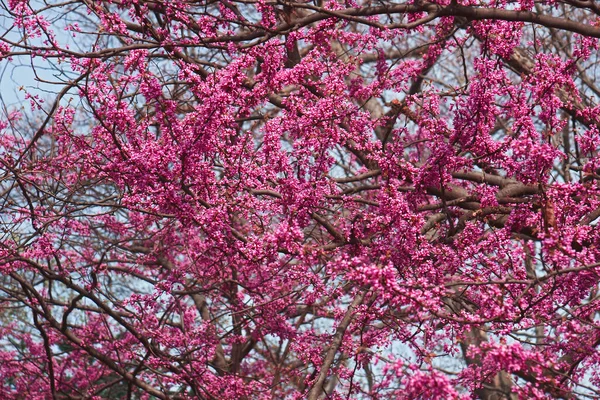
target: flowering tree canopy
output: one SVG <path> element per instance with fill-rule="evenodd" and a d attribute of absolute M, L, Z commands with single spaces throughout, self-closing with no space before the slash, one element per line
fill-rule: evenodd
<path fill-rule="evenodd" d="M 5 0 L 0 3 L 0 66 L 33 73 L 36 84 L 22 82 L 27 108 L 5 104 L 0 127 L 0 395 L 2 399 L 438 399 L 597 398 L 600 394 L 600 229 L 600 79 L 598 49 L 600 6 L 594 0 L 218 0 L 67 0 L 60 2 Z"/>

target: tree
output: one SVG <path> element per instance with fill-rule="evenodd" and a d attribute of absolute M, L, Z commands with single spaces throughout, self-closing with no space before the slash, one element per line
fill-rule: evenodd
<path fill-rule="evenodd" d="M 0 148 L 1 233 L 0 240 L 0 397 L 7 399 L 438 399 L 595 398 L 600 396 L 600 326 L 598 285 L 600 280 L 600 158 L 598 46 L 600 7 L 592 0 L 520 1 L 223 0 L 219 1 L 71 0 L 60 2 L 10 0 L 1 2 L 5 30 L 0 39 L 0 63 L 35 73 L 39 91 L 21 82 L 31 109 L 4 107 Z"/>

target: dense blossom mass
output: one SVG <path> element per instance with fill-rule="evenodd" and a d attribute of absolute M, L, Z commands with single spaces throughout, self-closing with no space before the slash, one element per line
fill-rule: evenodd
<path fill-rule="evenodd" d="M 598 398 L 600 394 L 600 229 L 600 76 L 599 69 L 600 6 L 593 0 L 71 0 L 60 2 L 8 0 L 0 1 L 0 64 L 5 94 L 17 83 L 22 102 L 4 100 L 0 130 L 0 399 L 497 399 Z M 25 70 L 32 80 L 18 78 Z"/>

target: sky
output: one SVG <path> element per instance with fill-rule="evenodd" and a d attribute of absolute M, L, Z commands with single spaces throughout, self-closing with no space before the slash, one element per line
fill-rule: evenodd
<path fill-rule="evenodd" d="M 31 58 L 30 56 L 13 56 L 12 59 L 0 59 L 0 107 L 3 113 L 19 110 L 26 112 L 31 110 L 26 101 L 26 94 L 37 95 L 46 101 L 46 107 L 51 107 L 54 99 L 63 86 L 59 81 L 64 80 L 57 72 L 62 66 L 56 64 L 56 60 L 45 60 L 40 57 Z M 8 16 L 6 11 L 0 8 L 0 37 L 13 42 L 22 42 L 23 30 L 12 25 L 12 19 Z M 60 29 L 53 30 L 59 43 L 71 46 L 77 46 L 76 40 L 72 37 L 70 32 Z M 69 17 L 60 22 L 60 16 L 57 21 L 53 21 L 53 26 L 59 26 L 63 28 L 73 21 Z M 29 39 L 28 44 L 41 45 L 41 39 Z M 38 1 L 34 0 L 30 3 L 35 9 L 35 3 L 43 3 Z M 47 15 L 48 20 L 57 16 Z M 45 82 L 55 82 L 51 84 Z"/>

